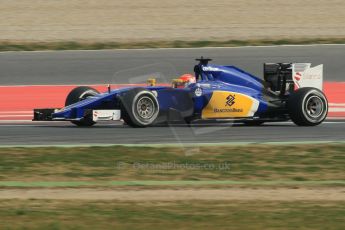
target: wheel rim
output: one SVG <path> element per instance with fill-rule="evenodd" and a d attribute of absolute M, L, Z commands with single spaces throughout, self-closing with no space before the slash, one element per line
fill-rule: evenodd
<path fill-rule="evenodd" d="M 312 96 L 307 100 L 306 105 L 306 111 L 308 116 L 315 119 L 319 118 L 323 113 L 324 109 L 324 103 L 322 99 L 318 96 Z"/>
<path fill-rule="evenodd" d="M 152 118 L 155 113 L 156 108 L 155 104 L 151 98 L 144 96 L 146 97 L 143 97 L 138 100 L 136 108 L 137 108 L 137 113 L 139 116 L 141 118 L 146 120 Z"/>

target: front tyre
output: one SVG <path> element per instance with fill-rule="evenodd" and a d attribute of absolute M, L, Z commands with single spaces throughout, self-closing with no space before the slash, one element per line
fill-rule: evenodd
<path fill-rule="evenodd" d="M 320 124 L 324 121 L 327 116 L 328 112 L 328 102 L 326 96 L 319 90 L 315 88 L 307 87 L 299 89 L 290 95 L 287 106 L 288 106 L 288 111 L 291 119 L 296 125 L 301 126 L 315 126 Z"/>
<path fill-rule="evenodd" d="M 100 93 L 97 90 L 90 87 L 84 86 L 79 86 L 81 87 L 74 88 L 68 95 L 65 102 L 65 106 L 69 106 L 70 105 L 86 99 L 94 96 Z M 79 121 L 70 121 L 74 124 L 78 126 L 91 126 L 95 124 L 95 123 L 92 119 L 92 115 L 90 114 L 88 115 Z"/>

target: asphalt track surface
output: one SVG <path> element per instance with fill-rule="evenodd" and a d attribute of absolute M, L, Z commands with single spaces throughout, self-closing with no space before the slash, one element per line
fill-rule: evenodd
<path fill-rule="evenodd" d="M 140 83 L 150 76 L 158 76 L 162 82 L 167 81 L 183 73 L 191 72 L 195 63 L 194 58 L 202 56 L 214 58 L 214 63 L 235 65 L 262 77 L 262 62 L 310 62 L 314 64 L 325 64 L 324 76 L 326 81 L 344 81 L 343 68 L 345 57 L 345 46 L 339 45 L 331 45 L 329 46 L 308 46 L 262 47 L 198 49 L 167 49 L 149 50 L 81 51 L 37 52 L 10 52 L 0 53 L 0 85 L 38 85 L 75 84 Z M 184 125 L 178 125 L 137 129 L 131 128 L 120 123 L 99 124 L 91 128 L 81 128 L 75 127 L 69 123 L 40 123 L 28 122 L 22 123 L 14 122 L 0 125 L 0 145 L 48 145 L 101 144 L 147 144 L 154 143 L 158 144 L 234 142 L 283 142 L 290 141 L 294 142 L 313 141 L 344 141 L 345 131 L 345 122 L 328 122 L 316 127 L 298 127 L 290 123 L 269 123 L 259 127 L 248 127 L 226 123 L 214 124 L 196 124 L 191 127 Z"/>
<path fill-rule="evenodd" d="M 319 141 L 344 141 L 345 131 L 345 123 L 341 122 L 328 122 L 316 127 L 298 127 L 290 123 L 267 124 L 260 127 L 247 127 L 240 125 L 233 125 L 228 123 L 214 124 L 196 124 L 191 127 L 184 125 L 179 125 L 159 127 L 141 128 L 131 128 L 118 122 L 114 124 L 102 124 L 89 128 L 78 128 L 69 123 L 61 123 L 51 124 L 51 123 L 23 125 L 17 124 L 0 125 L 0 145 L 66 145 L 83 144 L 87 145 L 92 144 L 166 144 L 200 143 L 239 142 L 301 142 L 306 141 L 310 142 Z"/>
<path fill-rule="evenodd" d="M 131 83 L 136 80 L 135 77 L 152 74 L 159 72 L 165 80 L 169 80 L 181 74 L 191 72 L 195 63 L 194 59 L 201 56 L 213 58 L 213 63 L 224 65 L 235 65 L 260 77 L 262 76 L 264 62 L 310 62 L 315 65 L 324 64 L 324 81 L 345 81 L 344 67 L 345 59 L 345 45 L 324 45 L 322 46 L 289 46 L 267 47 L 221 48 L 183 49 L 126 50 L 88 51 L 30 52 L 6 52 L 0 53 L 0 85 L 19 85 L 86 84 Z"/>

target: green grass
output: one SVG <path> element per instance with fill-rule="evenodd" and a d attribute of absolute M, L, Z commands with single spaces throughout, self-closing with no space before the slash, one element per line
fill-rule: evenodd
<path fill-rule="evenodd" d="M 0 229 L 105 229 L 221 229 L 336 229 L 345 229 L 345 202 L 266 202 L 254 201 L 249 202 L 231 201 L 197 201 L 163 202 L 114 202 L 90 201 L 26 200 L 0 200 Z"/>
<path fill-rule="evenodd" d="M 54 147 L 32 148 L 0 148 L 0 186 L 19 187 L 69 187 L 92 186 L 102 187 L 115 186 L 126 186 L 118 188 L 133 191 L 145 187 L 145 189 L 166 188 L 168 184 L 172 190 L 177 185 L 182 185 L 179 189 L 192 186 L 209 187 L 228 185 L 232 186 L 296 187 L 312 185 L 321 186 L 344 186 L 345 144 L 276 145 L 253 145 L 242 146 L 225 146 L 192 148 L 164 147 L 159 148 L 114 146 L 110 147 L 84 147 L 62 148 Z M 189 200 L 185 201 L 139 201 L 135 202 L 110 200 L 104 201 L 82 200 L 40 200 L 0 199 L 0 229 L 156 229 L 345 229 L 345 201 L 328 201 L 326 196 L 324 201 L 278 201 L 214 201 Z M 220 170 L 206 167 L 186 168 L 180 166 L 187 163 L 191 166 L 219 165 L 229 163 L 229 168 Z M 165 169 L 159 168 L 173 161 L 176 167 Z"/>
<path fill-rule="evenodd" d="M 236 40 L 214 41 L 210 40 L 192 41 L 159 41 L 127 42 L 80 42 L 76 41 L 54 42 L 14 42 L 0 41 L 0 51 L 26 51 L 49 50 L 89 50 L 112 49 L 124 49 L 147 48 L 185 48 L 208 47 L 225 47 L 248 46 L 264 46 L 269 45 L 310 44 L 345 44 L 345 38 L 324 38 L 320 39 L 274 39 L 270 40 L 266 39 L 259 40 Z"/>
<path fill-rule="evenodd" d="M 282 181 L 294 181 L 300 183 L 311 184 L 317 182 L 338 181 L 338 184 L 345 181 L 344 167 L 345 163 L 345 144 L 320 144 L 291 146 L 276 146 L 258 145 L 241 146 L 193 147 L 186 148 L 172 147 L 153 148 L 145 147 L 125 147 L 121 146 L 105 147 L 86 147 L 64 148 L 53 147 L 49 148 L 0 148 L 0 182 L 5 185 L 7 181 L 38 182 L 99 182 L 103 183 L 123 181 L 222 181 L 250 183 L 257 181 L 267 182 Z M 188 154 L 193 151 L 193 155 Z"/>
<path fill-rule="evenodd" d="M 313 186 L 321 187 L 326 186 L 345 186 L 345 180 L 318 180 L 314 181 L 296 180 L 249 180 L 203 180 L 199 181 L 177 180 L 167 180 L 161 181 L 144 180 L 138 181 L 135 181 L 36 181 L 32 182 L 24 181 L 0 181 L 0 187 L 21 188 L 31 188 L 35 187 L 44 188 L 71 187 L 119 187 L 130 186 L 136 188 L 167 188 L 168 185 L 171 188 L 180 188 L 193 186 L 198 188 L 207 187 L 222 187 L 226 186 L 255 187 L 286 187 Z"/>

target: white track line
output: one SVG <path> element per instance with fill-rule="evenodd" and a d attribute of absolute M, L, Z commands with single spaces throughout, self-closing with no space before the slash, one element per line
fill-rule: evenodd
<path fill-rule="evenodd" d="M 211 49 L 231 49 L 252 48 L 269 48 L 290 47 L 307 47 L 328 46 L 344 46 L 345 44 L 304 44 L 306 45 L 300 44 L 286 44 L 284 45 L 264 45 L 258 46 L 252 45 L 244 46 L 222 47 L 214 46 L 216 47 L 203 47 L 171 48 L 139 48 L 127 49 L 123 48 L 119 49 L 109 49 L 87 50 L 51 50 L 23 51 L 4 51 L 0 52 L 0 54 L 3 53 L 39 53 L 60 52 L 103 52 L 124 51 L 146 51 L 167 50 L 190 50 Z"/>
<path fill-rule="evenodd" d="M 337 107 L 339 108 L 335 107 L 330 107 L 329 110 L 329 112 L 345 112 L 345 108 Z"/>
<path fill-rule="evenodd" d="M 345 107 L 345 103 L 328 103 L 329 107 Z"/>
<path fill-rule="evenodd" d="M 62 124 L 60 121 L 59 124 L 52 122 L 46 121 L 48 122 L 35 122 L 30 120 L 8 121 L 1 121 L 0 119 L 0 127 L 43 127 L 47 126 L 52 127 L 55 125 L 57 127 L 61 126 Z M 343 119 L 338 121 L 336 119 L 334 120 L 328 120 L 323 122 L 322 124 L 345 124 L 345 118 L 341 118 Z M 119 126 L 123 126 L 123 124 L 121 123 L 113 124 L 115 123 L 105 123 L 101 124 L 97 124 L 97 126 L 105 127 L 114 126 L 114 127 Z M 287 121 L 285 122 L 268 122 L 265 124 L 274 124 L 279 125 L 286 124 L 293 125 L 293 122 Z M 63 121 L 68 124 L 72 127 L 75 127 L 67 121 Z M 195 127 L 199 126 L 196 123 Z M 179 126 L 183 127 L 183 124 Z M 223 125 L 225 124 L 224 122 Z"/>

